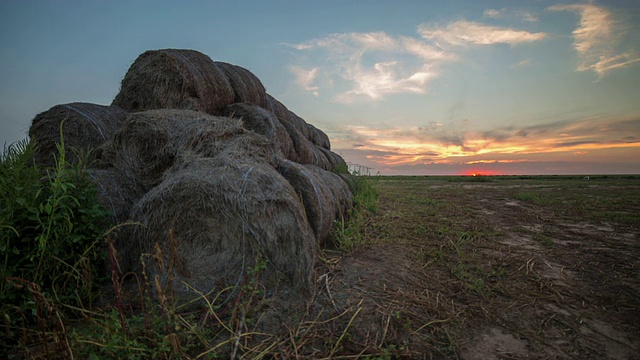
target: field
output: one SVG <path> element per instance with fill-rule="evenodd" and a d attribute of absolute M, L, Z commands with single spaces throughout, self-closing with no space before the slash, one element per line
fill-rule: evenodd
<path fill-rule="evenodd" d="M 380 177 L 375 179 L 379 192 L 378 210 L 363 228 L 365 232 L 364 245 L 336 260 L 330 270 L 331 280 L 326 291 L 338 309 L 350 306 L 360 308 L 359 339 L 369 339 L 369 344 L 386 344 L 396 356 L 477 359 L 567 358 L 618 359 L 640 358 L 640 178 L 601 176 L 584 180 L 580 177 L 441 177 Z"/>
<path fill-rule="evenodd" d="M 258 279 L 269 264 L 263 263 L 248 271 L 240 287 L 221 290 L 201 306 L 176 306 L 169 295 L 150 279 L 113 275 L 92 303 L 49 303 L 36 288 L 30 290 L 37 301 L 38 329 L 14 328 L 20 339 L 7 355 L 16 358 L 157 358 L 161 359 L 260 358 L 299 359 L 305 358 L 386 359 L 397 358 L 440 359 L 640 359 L 640 176 L 592 176 L 589 180 L 572 176 L 526 177 L 358 177 L 378 192 L 377 202 L 360 201 L 360 210 L 349 219 L 336 223 L 332 238 L 334 245 L 324 249 L 316 269 L 316 288 L 309 297 L 261 287 Z"/>

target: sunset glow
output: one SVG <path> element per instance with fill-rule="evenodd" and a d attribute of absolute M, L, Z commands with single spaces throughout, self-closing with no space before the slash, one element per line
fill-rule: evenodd
<path fill-rule="evenodd" d="M 170 0 L 158 0 L 151 9 L 145 2 L 90 2 L 79 6 L 73 1 L 58 3 L 0 2 L 0 36 L 6 49 L 0 58 L 2 127 L 0 143 L 20 140 L 34 115 L 58 104 L 76 101 L 110 104 L 124 74 L 134 59 L 145 50 L 171 47 L 196 49 L 216 60 L 235 64 L 251 70 L 262 82 L 268 92 L 309 123 L 328 133 L 332 149 L 350 163 L 373 169 L 372 173 L 429 175 L 558 174 L 640 174 L 640 4 L 636 2 L 574 1 L 505 2 L 500 0 L 410 1 L 399 5 L 385 1 L 351 2 L 329 0 L 321 3 L 276 1 L 266 3 L 198 2 L 189 7 Z"/>

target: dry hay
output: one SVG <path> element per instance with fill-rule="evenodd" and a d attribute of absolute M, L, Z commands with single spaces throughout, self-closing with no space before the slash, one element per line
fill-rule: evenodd
<path fill-rule="evenodd" d="M 327 160 L 330 168 L 326 170 L 344 172 L 348 172 L 348 167 L 344 159 L 338 154 L 334 152 L 323 147 L 318 147 L 318 150 L 323 153 Z"/>
<path fill-rule="evenodd" d="M 330 142 L 329 138 L 326 133 L 318 129 L 314 126 L 311 124 L 306 124 L 309 128 L 310 138 L 309 140 L 315 145 L 321 147 L 325 149 L 330 150 Z"/>
<path fill-rule="evenodd" d="M 231 159 L 261 159 L 273 163 L 282 155 L 273 143 L 263 136 L 243 129 L 241 120 L 222 117 L 217 117 L 195 111 L 162 109 L 164 110 L 153 110 L 131 114 L 126 123 L 113 139 L 100 148 L 99 160 L 102 167 L 112 167 L 118 170 L 126 180 L 126 187 L 134 194 L 142 195 L 161 182 L 165 172 L 181 158 L 195 156 L 213 157 L 221 154 Z"/>
<path fill-rule="evenodd" d="M 269 103 L 265 89 L 260 80 L 252 73 L 248 70 L 239 66 L 234 65 L 222 62 L 215 62 L 216 65 L 223 70 L 229 81 L 233 89 L 235 97 L 234 103 L 239 103 L 246 102 L 265 108 Z"/>
<path fill-rule="evenodd" d="M 277 144 L 286 158 L 294 161 L 298 161 L 298 156 L 288 132 L 272 113 L 256 105 L 249 103 L 235 103 L 226 107 L 224 112 L 225 116 L 242 119 L 243 125 L 246 129 L 251 130 L 266 137 Z"/>
<path fill-rule="evenodd" d="M 338 175 L 313 165 L 303 165 L 284 159 L 278 166 L 279 173 L 284 176 L 299 194 L 304 205 L 307 218 L 319 243 L 323 244 L 332 229 L 335 220 L 344 218 L 353 204 L 353 195 L 345 181 Z"/>
<path fill-rule="evenodd" d="M 87 172 L 90 180 L 95 184 L 100 204 L 111 213 L 111 222 L 114 224 L 125 222 L 129 219 L 130 211 L 136 200 L 126 189 L 122 184 L 122 179 L 120 174 L 114 169 L 88 169 Z"/>
<path fill-rule="evenodd" d="M 234 102 L 235 97 L 234 90 L 224 71 L 206 55 L 194 50 L 164 49 L 147 51 L 139 56 L 131 66 L 122 81 L 120 91 L 115 98 L 112 104 L 131 111 L 141 111 L 155 109 L 185 109 L 194 110 L 216 115 L 221 115 L 225 106 Z"/>
<path fill-rule="evenodd" d="M 144 196 L 132 211 L 132 219 L 145 224 L 120 241 L 121 251 L 135 261 L 140 254 L 152 252 L 155 243 L 160 242 L 165 266 L 149 264 L 152 274 L 160 274 L 166 287 L 169 273 L 162 274 L 173 253 L 173 288 L 184 298 L 193 297 L 194 293 L 186 287 L 185 283 L 203 293 L 230 286 L 235 287 L 241 284 L 248 269 L 254 268 L 258 260 L 268 260 L 267 271 L 262 280 L 270 289 L 282 274 L 290 286 L 300 291 L 308 291 L 312 284 L 312 274 L 317 248 L 313 233 L 306 220 L 302 206 L 294 189 L 272 166 L 264 163 L 242 163 L 218 157 L 193 159 L 174 169 L 161 184 Z M 173 250 L 168 246 L 170 229 L 177 244 Z"/>
<path fill-rule="evenodd" d="M 326 170 L 333 170 L 331 162 L 325 154 L 323 150 L 326 150 L 315 145 L 302 134 L 292 125 L 286 122 L 280 122 L 289 135 L 292 142 L 295 153 L 295 156 L 287 157 L 290 160 L 303 164 L 312 164 Z"/>
<path fill-rule="evenodd" d="M 267 94 L 270 104 L 268 109 L 274 114 L 289 134 L 295 150 L 297 154 L 297 159 L 290 157 L 287 159 L 303 164 L 312 164 L 326 170 L 334 170 L 338 164 L 342 162 L 337 160 L 334 155 L 327 156 L 326 150 L 330 150 L 330 142 L 328 136 L 323 132 L 312 125 L 307 123 L 301 118 L 289 110 L 281 103 L 270 95 Z"/>
<path fill-rule="evenodd" d="M 61 123 L 66 156 L 66 160 L 71 163 L 76 163 L 78 159 L 71 149 L 75 148 L 86 152 L 94 149 L 110 139 L 123 123 L 127 115 L 125 111 L 117 107 L 111 106 L 105 106 L 87 103 L 70 103 L 55 106 L 46 111 L 39 114 L 33 119 L 29 132 L 29 137 L 37 143 L 34 156 L 37 163 L 46 166 L 55 166 L 54 156 L 58 154 L 56 143 L 60 142 Z M 91 153 L 87 160 L 91 161 L 95 158 Z"/>
<path fill-rule="evenodd" d="M 280 102 L 269 94 L 267 94 L 268 101 L 269 103 L 267 109 L 277 117 L 283 125 L 289 125 L 294 128 L 304 136 L 307 140 L 311 138 L 310 130 L 307 123 L 301 118 L 294 113 L 290 111 L 287 107 Z"/>

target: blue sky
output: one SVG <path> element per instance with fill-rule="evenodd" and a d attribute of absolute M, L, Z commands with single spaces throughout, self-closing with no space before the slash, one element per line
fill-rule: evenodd
<path fill-rule="evenodd" d="M 640 173 L 640 4 L 636 1 L 274 1 L 0 1 L 0 145 L 23 139 L 33 116 L 55 105 L 75 101 L 110 104 L 128 67 L 144 50 L 164 48 L 188 48 L 203 52 L 216 61 L 224 61 L 247 68 L 259 77 L 269 92 L 297 114 L 329 135 L 333 149 L 349 162 L 369 167 L 382 174 L 555 174 Z"/>

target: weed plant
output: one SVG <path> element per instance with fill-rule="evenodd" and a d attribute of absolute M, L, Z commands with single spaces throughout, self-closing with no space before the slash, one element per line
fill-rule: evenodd
<path fill-rule="evenodd" d="M 32 330 L 37 324 L 38 336 L 48 338 L 47 329 L 63 326 L 62 319 L 69 310 L 91 301 L 92 291 L 103 279 L 105 252 L 100 242 L 106 227 L 107 211 L 99 205 L 95 189 L 91 186 L 81 161 L 78 165 L 71 165 L 66 160 L 64 142 L 58 143 L 58 153 L 55 158 L 55 168 L 39 169 L 33 162 L 34 144 L 25 140 L 5 147 L 0 160 L 0 186 L 3 190 L 0 195 L 0 268 L 2 272 L 0 284 L 0 306 L 1 324 L 0 347 L 7 351 L 16 345 L 25 346 L 34 339 Z M 59 304 L 65 304 L 65 311 L 59 311 Z"/>
<path fill-rule="evenodd" d="M 334 244 L 339 251 L 350 251 L 363 243 L 366 232 L 366 228 L 370 221 L 371 215 L 377 211 L 378 197 L 378 191 L 376 185 L 376 177 L 370 176 L 364 176 L 353 172 L 351 181 L 354 198 L 354 205 L 345 218 L 336 220 L 330 236 L 330 242 Z"/>

